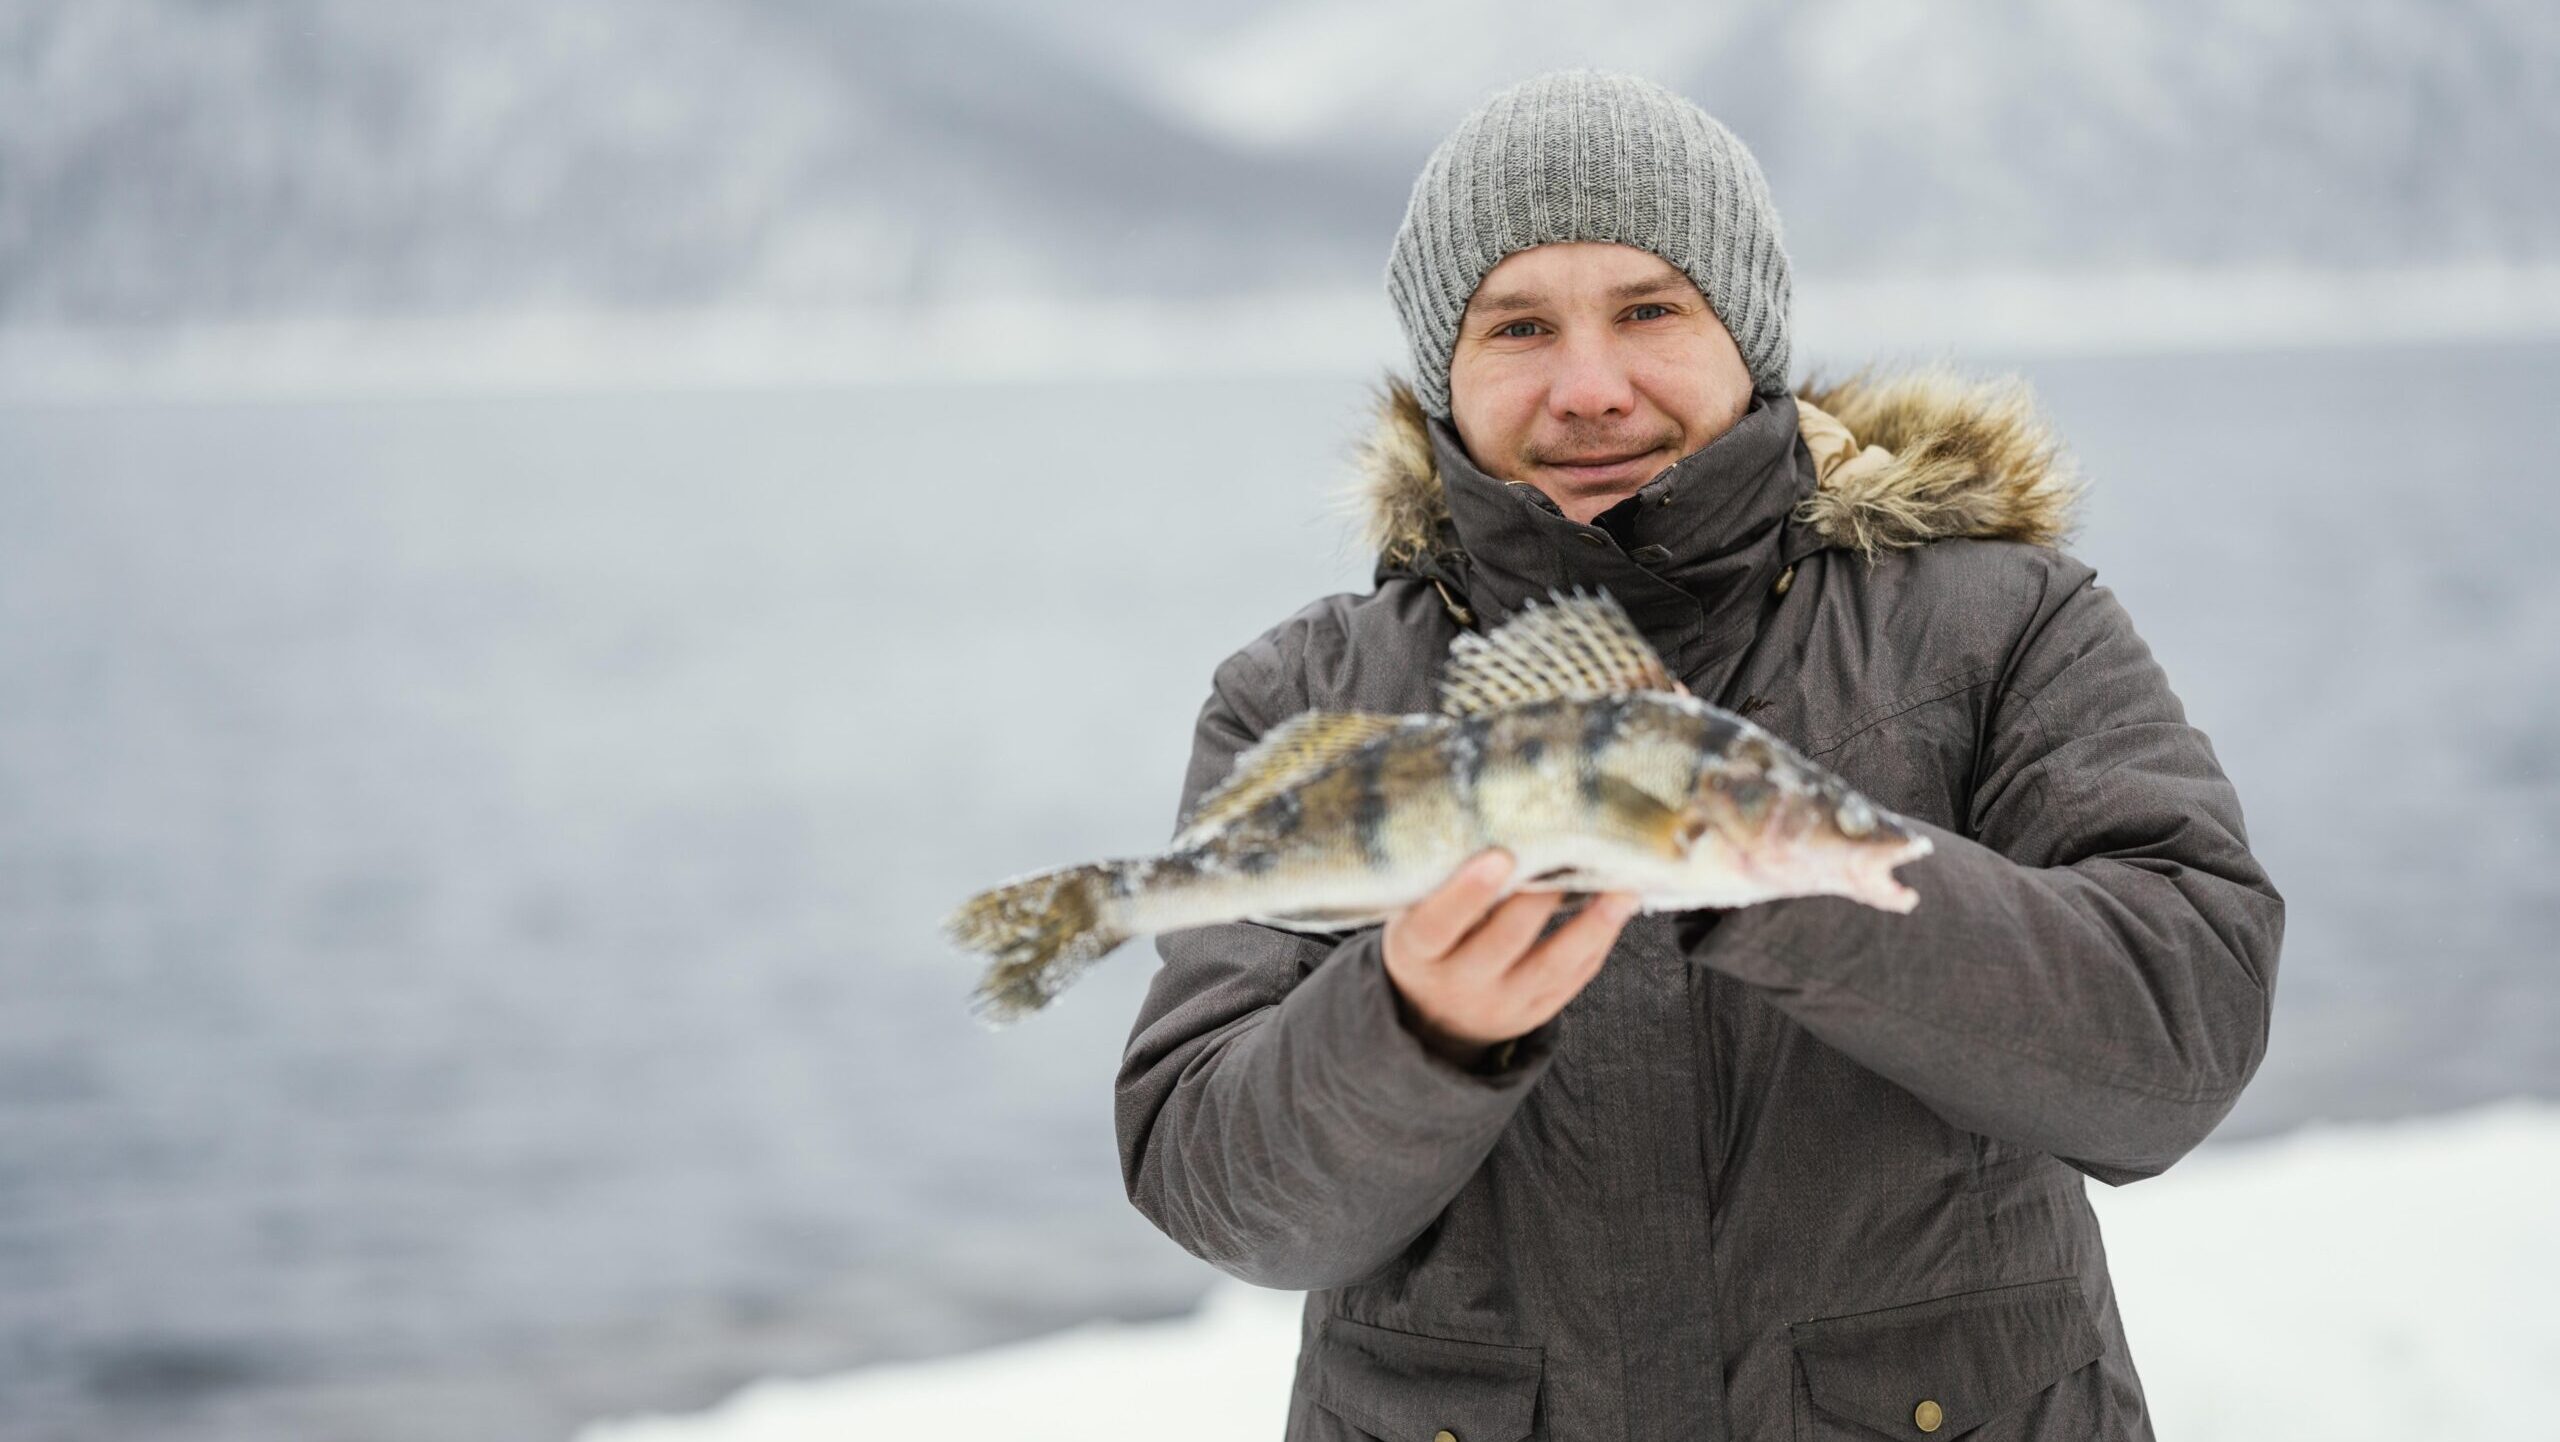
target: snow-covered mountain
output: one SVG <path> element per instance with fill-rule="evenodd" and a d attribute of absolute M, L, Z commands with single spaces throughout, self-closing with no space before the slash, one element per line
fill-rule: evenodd
<path fill-rule="evenodd" d="M 1877 0 L 1672 7 L 1620 0 L 1575 7 L 1568 33 L 1544 0 L 1312 0 L 1267 10 L 1157 71 L 1160 93 L 1209 130 L 1277 149 L 1361 145 L 1417 157 L 1477 98 L 1528 68 L 1586 63 L 1648 73 L 1697 100 L 1741 133 L 1769 171 L 1798 255 L 1813 265 L 1857 270 L 2026 265 L 2069 269 L 2294 262 L 2331 266 L 2551 259 L 2560 249 L 2560 10 L 2542 0 L 2469 0 L 2456 4 L 2169 0 L 2137 6 L 2061 6 L 2029 0 L 1924 6 Z"/>
<path fill-rule="evenodd" d="M 1641 70 L 1694 96 L 1746 137 L 1770 173 L 1800 266 L 1833 274 L 2307 264 L 2326 268 L 2560 262 L 2559 11 L 2543 0 L 2387 4 L 2302 0 L 2067 8 L 2026 3 L 1917 7 L 1877 0 L 1661 8 L 1612 0 L 1564 13 L 1536 0 L 1342 0 L 1062 7 L 1039 0 L 550 0 L 354 6 L 318 0 L 0 0 L 0 323 L 126 323 L 239 316 L 456 312 L 536 306 L 931 305 L 991 296 L 1186 296 L 1250 290 L 1374 286 L 1410 180 L 1435 137 L 1489 89 L 1550 64 L 1589 63 Z"/>

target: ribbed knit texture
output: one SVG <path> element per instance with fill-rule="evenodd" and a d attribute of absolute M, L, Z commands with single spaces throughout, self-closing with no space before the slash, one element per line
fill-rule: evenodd
<path fill-rule="evenodd" d="M 1411 349 L 1416 394 L 1434 417 L 1451 414 L 1449 371 L 1463 309 L 1486 274 L 1508 255 L 1540 244 L 1571 241 L 1612 241 L 1652 251 L 1684 272 L 1698 286 L 1734 340 L 1759 392 L 1775 395 L 1788 390 L 1791 278 L 1779 221 L 1758 163 L 1741 141 L 1712 116 L 1651 80 L 1579 68 L 1537 76 L 1497 94 L 1465 118 L 1424 164 L 1391 252 L 1386 285 Z"/>

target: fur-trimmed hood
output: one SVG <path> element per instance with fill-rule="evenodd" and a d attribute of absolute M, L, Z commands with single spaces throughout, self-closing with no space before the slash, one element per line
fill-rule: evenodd
<path fill-rule="evenodd" d="M 1796 392 L 1800 431 L 1816 464 L 1816 490 L 1797 507 L 1794 517 L 1825 542 L 1869 557 L 1943 538 L 2003 539 L 2057 547 L 2072 535 L 2082 484 L 2024 382 L 2013 376 L 1974 380 L 1940 367 L 1884 376 L 1865 370 L 1837 383 L 1806 382 Z M 1360 449 L 1358 472 L 1346 501 L 1361 517 L 1364 542 L 1384 566 L 1412 567 L 1453 545 L 1449 512 L 1425 414 L 1409 386 L 1391 376 L 1379 401 L 1377 420 Z"/>

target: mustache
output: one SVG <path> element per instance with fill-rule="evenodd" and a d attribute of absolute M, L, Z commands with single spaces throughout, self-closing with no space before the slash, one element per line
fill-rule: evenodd
<path fill-rule="evenodd" d="M 1626 433 L 1599 429 L 1568 428 L 1561 437 L 1524 447 L 1523 457 L 1533 463 L 1551 465 L 1594 456 L 1623 457 L 1675 447 L 1679 438 L 1677 432 Z"/>

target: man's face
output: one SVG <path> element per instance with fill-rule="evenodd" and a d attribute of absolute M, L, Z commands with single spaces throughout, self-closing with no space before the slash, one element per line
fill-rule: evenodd
<path fill-rule="evenodd" d="M 1651 252 L 1612 243 L 1576 242 L 1540 245 L 1508 256 L 1487 274 L 1465 308 L 1451 366 L 1452 422 L 1473 461 L 1490 476 L 1535 485 L 1575 521 L 1587 522 L 1675 462 L 1721 436 L 1747 411 L 1754 383 L 1732 339 L 1697 287 L 1677 269 Z"/>

